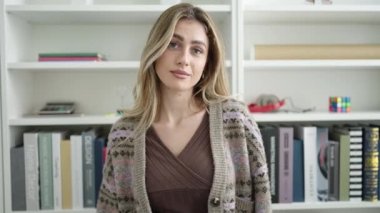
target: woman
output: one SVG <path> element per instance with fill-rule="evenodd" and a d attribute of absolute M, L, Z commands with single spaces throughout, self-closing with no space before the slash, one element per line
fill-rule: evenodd
<path fill-rule="evenodd" d="M 249 117 L 244 104 L 229 98 L 224 66 L 224 52 L 214 24 L 209 15 L 201 9 L 185 2 L 171 7 L 162 14 L 152 28 L 142 55 L 137 84 L 135 88 L 135 106 L 113 125 L 109 136 L 108 155 L 105 166 L 97 206 L 98 212 L 236 212 L 271 212 L 269 186 L 265 155 L 261 137 L 256 123 Z"/>

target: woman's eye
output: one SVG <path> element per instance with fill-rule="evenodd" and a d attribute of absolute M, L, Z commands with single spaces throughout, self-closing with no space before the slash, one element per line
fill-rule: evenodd
<path fill-rule="evenodd" d="M 203 53 L 203 49 L 199 48 L 194 48 L 193 51 L 194 54 L 198 55 Z"/>
<path fill-rule="evenodd" d="M 177 48 L 178 47 L 178 43 L 176 42 L 170 42 L 168 46 L 168 48 Z"/>

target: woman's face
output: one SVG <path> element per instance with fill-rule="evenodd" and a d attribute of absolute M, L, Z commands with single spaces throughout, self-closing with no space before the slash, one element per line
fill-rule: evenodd
<path fill-rule="evenodd" d="M 161 82 L 161 89 L 166 90 L 182 92 L 183 91 L 187 91 L 192 93 L 194 87 L 201 78 L 207 59 L 209 45 L 209 41 L 203 25 L 199 21 L 188 19 L 183 19 L 178 22 L 175 28 L 174 34 L 167 48 L 161 56 L 157 60 L 155 64 L 155 70 Z"/>

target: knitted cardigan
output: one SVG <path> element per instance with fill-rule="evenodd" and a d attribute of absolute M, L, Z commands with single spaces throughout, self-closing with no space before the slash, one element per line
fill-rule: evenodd
<path fill-rule="evenodd" d="M 258 212 L 262 213 L 271 212 L 271 201 L 267 167 L 262 139 L 257 125 L 250 116 L 243 103 L 233 100 L 228 100 L 221 103 L 217 103 L 209 105 L 210 133 L 211 145 L 214 167 L 214 176 L 211 190 L 209 196 L 208 212 Z M 103 178 L 98 197 L 97 208 L 97 213 L 136 212 L 148 213 L 152 212 L 149 202 L 145 182 L 145 166 L 146 162 L 145 149 L 145 133 L 137 134 L 134 130 L 137 124 L 130 119 L 122 118 L 114 124 L 109 135 L 108 153 L 103 173 Z"/>

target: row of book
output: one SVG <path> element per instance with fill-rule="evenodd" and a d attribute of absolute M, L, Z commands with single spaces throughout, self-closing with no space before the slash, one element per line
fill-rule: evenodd
<path fill-rule="evenodd" d="M 32 131 L 23 133 L 23 145 L 11 148 L 11 173 L 12 205 L 12 210 L 27 210 L 33 211 L 51 209 L 71 209 L 94 208 L 96 204 L 99 189 L 102 177 L 102 169 L 106 156 L 106 141 L 104 135 L 94 129 L 89 129 L 82 132 L 76 133 L 70 135 L 65 132 Z"/>
<path fill-rule="evenodd" d="M 335 60 L 333 59 L 340 60 L 348 59 L 346 60 L 357 59 L 380 59 L 380 45 L 364 45 L 366 44 L 360 45 L 333 45 L 328 44 L 324 45 L 320 44 L 319 45 L 303 44 L 286 45 L 278 44 L 270 44 L 266 45 L 265 44 L 261 45 L 256 45 L 252 47 L 251 52 L 251 59 L 254 60 Z"/>
<path fill-rule="evenodd" d="M 74 52 L 70 53 L 40 53 L 38 56 L 38 61 L 41 62 L 45 62 L 64 61 L 104 61 L 106 60 L 105 56 L 99 53 L 93 52 Z"/>
<path fill-rule="evenodd" d="M 272 200 L 273 203 L 309 202 L 326 201 L 376 201 L 380 198 L 379 155 L 379 127 L 373 126 L 325 126 L 279 126 L 265 125 L 260 127 L 265 147 L 270 179 Z"/>

